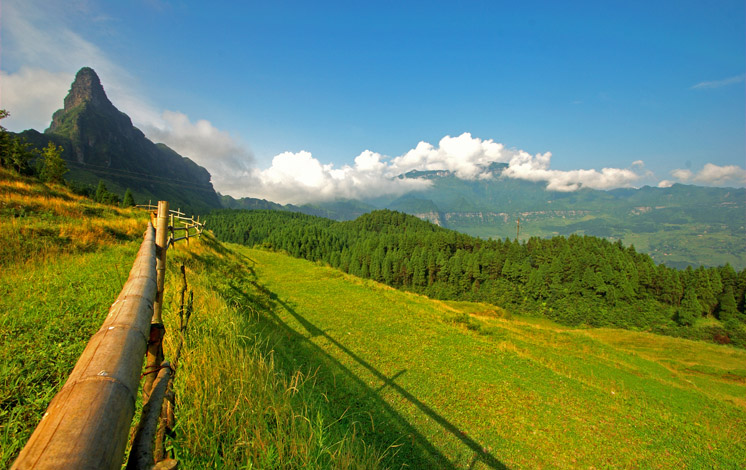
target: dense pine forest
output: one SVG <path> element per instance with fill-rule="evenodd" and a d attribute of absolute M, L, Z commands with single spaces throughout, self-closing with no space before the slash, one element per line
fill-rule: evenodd
<path fill-rule="evenodd" d="M 439 299 L 480 301 L 498 305 L 518 314 L 541 315 L 566 325 L 610 326 L 643 330 L 746 347 L 745 309 L 746 271 L 737 272 L 730 266 L 678 270 L 654 263 L 648 255 L 636 252 L 633 247 L 590 236 L 555 237 L 550 239 L 532 238 L 524 242 L 506 240 L 485 240 L 442 228 L 409 215 L 391 211 L 376 211 L 346 222 L 287 212 L 222 210 L 211 213 L 209 227 L 222 240 L 251 246 L 260 245 L 313 261 L 321 261 L 348 273 Z"/>

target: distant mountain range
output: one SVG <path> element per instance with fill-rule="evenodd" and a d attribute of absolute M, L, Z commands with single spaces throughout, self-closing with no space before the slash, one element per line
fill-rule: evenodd
<path fill-rule="evenodd" d="M 264 209 L 292 211 L 339 220 L 351 220 L 376 209 L 396 210 L 428 220 L 441 226 L 484 238 L 512 238 L 549 237 L 557 235 L 586 234 L 635 245 L 637 250 L 649 254 L 657 262 L 680 268 L 690 265 L 716 266 L 729 263 L 738 269 L 746 268 L 746 189 L 716 188 L 681 185 L 664 188 L 619 189 L 608 191 L 582 189 L 572 192 L 547 191 L 544 184 L 504 177 L 505 164 L 493 163 L 487 169 L 493 178 L 470 181 L 461 179 L 448 171 L 411 171 L 399 177 L 426 179 L 433 183 L 430 188 L 396 197 L 385 196 L 366 200 L 340 200 L 315 204 L 283 205 L 261 199 L 233 197 L 216 193 L 207 170 L 163 144 L 153 143 L 108 99 L 99 78 L 91 68 L 84 67 L 78 72 L 61 109 L 54 113 L 50 127 L 43 134 L 33 129 L 19 134 L 40 149 L 51 141 L 64 148 L 63 155 L 70 169 L 66 179 L 95 186 L 102 179 L 111 191 L 121 195 L 129 187 L 138 202 L 169 200 L 173 206 L 195 213 L 205 213 L 217 208 Z"/>
<path fill-rule="evenodd" d="M 676 184 L 668 188 L 645 187 L 638 189 L 627 188 L 607 191 L 586 189 L 570 192 L 546 191 L 544 184 L 503 177 L 502 172 L 508 165 L 492 164 L 488 169 L 494 176 L 490 179 L 469 181 L 461 179 L 447 171 L 410 171 L 401 178 L 426 178 L 434 183 L 429 189 L 396 197 L 384 197 L 359 201 L 337 201 L 312 205 L 286 206 L 250 198 L 236 200 L 222 195 L 224 206 L 230 208 L 288 210 L 340 220 L 351 220 L 374 209 L 392 209 L 416 216 L 441 226 L 484 238 L 517 238 L 525 240 L 533 236 L 544 238 L 558 235 L 585 234 L 635 245 L 636 249 L 649 254 L 657 262 L 680 268 L 690 265 L 718 266 L 728 263 L 739 269 L 746 267 L 746 188 L 715 188 Z"/>

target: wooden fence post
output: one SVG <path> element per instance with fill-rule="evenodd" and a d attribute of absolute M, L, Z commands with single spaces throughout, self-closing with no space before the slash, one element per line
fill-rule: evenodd
<path fill-rule="evenodd" d="M 156 223 L 156 256 L 157 290 L 147 352 L 146 374 L 143 386 L 143 400 L 147 401 L 163 358 L 162 341 L 165 331 L 162 319 L 162 310 L 167 252 L 169 235 L 169 205 L 168 201 L 158 201 L 158 213 Z"/>

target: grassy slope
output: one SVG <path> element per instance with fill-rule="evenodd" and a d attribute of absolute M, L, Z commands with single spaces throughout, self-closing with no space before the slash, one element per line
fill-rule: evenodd
<path fill-rule="evenodd" d="M 265 468 L 275 466 L 282 468 L 376 468 L 384 455 L 354 436 L 354 426 L 342 426 L 330 415 L 322 394 L 315 391 L 313 370 L 286 372 L 275 367 L 267 338 L 257 328 L 246 300 L 253 297 L 243 291 L 238 302 L 233 291 L 225 287 L 240 258 L 204 236 L 205 243 L 180 244 L 169 253 L 165 318 L 171 335 L 167 336 L 166 357 L 174 352 L 176 296 L 179 288 L 178 263 L 184 260 L 195 297 L 195 310 L 179 370 L 177 386 L 179 405 L 176 439 L 171 445 L 185 468 Z M 147 219 L 146 213 L 99 205 L 75 196 L 61 186 L 47 186 L 0 170 L 0 244 L 2 248 L 0 287 L 0 469 L 9 467 L 35 427 L 52 397 L 62 386 L 91 335 L 97 331 L 127 277 Z"/>
<path fill-rule="evenodd" d="M 440 466 L 511 467 L 521 468 L 594 466 L 671 468 L 676 467 L 735 467 L 746 460 L 746 446 L 743 436 L 746 426 L 746 352 L 723 347 L 620 330 L 571 330 L 550 323 L 459 315 L 459 308 L 344 275 L 335 270 L 265 251 L 243 250 L 251 261 L 249 267 L 280 308 L 274 311 L 272 321 L 289 334 L 274 347 L 277 354 L 287 354 L 292 360 L 322 367 L 320 373 L 331 401 L 362 415 L 374 408 L 384 409 L 397 420 L 412 426 L 400 441 L 400 452 L 433 458 Z M 349 383 L 357 385 L 359 395 L 349 402 Z M 387 422 L 377 428 L 389 429 Z"/>
<path fill-rule="evenodd" d="M 0 327 L 0 467 L 6 468 L 24 444 L 49 402 L 66 378 L 89 338 L 99 327 L 126 279 L 138 246 L 136 240 L 143 231 L 146 214 L 96 204 L 74 195 L 61 186 L 40 184 L 31 179 L 19 177 L 0 169 Z"/>
<path fill-rule="evenodd" d="M 351 468 L 570 467 L 736 467 L 746 460 L 745 423 L 746 351 L 619 330 L 571 330 L 543 320 L 496 318 L 504 312 L 484 305 L 433 301 L 279 254 L 221 245 L 209 236 L 169 252 L 165 314 L 168 330 L 174 332 L 179 263 L 184 262 L 196 305 L 177 377 L 177 435 L 170 444 L 185 468 Z M 4 215 L 25 215 L 0 219 L 1 246 L 16 243 L 15 251 L 3 252 L 0 285 L 0 468 L 9 466 L 92 334 L 97 330 L 129 270 L 145 220 L 137 214 L 78 200 L 60 187 L 46 187 L 2 176 L 0 207 Z M 166 356 L 173 350 L 174 333 L 167 335 Z M 92 231 L 99 235 L 83 243 L 85 233 Z"/>

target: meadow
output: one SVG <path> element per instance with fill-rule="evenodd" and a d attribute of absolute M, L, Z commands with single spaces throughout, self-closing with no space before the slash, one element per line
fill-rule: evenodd
<path fill-rule="evenodd" d="M 746 458 L 743 434 L 746 424 L 746 354 L 743 350 L 643 333 L 611 329 L 572 329 L 541 320 L 511 316 L 466 302 L 444 303 L 345 275 L 330 268 L 260 250 L 242 250 L 253 263 L 249 266 L 258 284 L 276 300 L 272 322 L 288 334 L 276 341 L 274 354 L 283 353 L 289 363 L 317 366 L 331 403 L 339 403 L 340 412 L 366 414 L 372 409 L 388 410 L 380 417 L 384 422 L 367 421 L 370 431 L 401 428 L 406 434 L 392 433 L 388 438 L 415 468 L 572 468 L 576 467 L 657 468 L 738 467 Z"/>
<path fill-rule="evenodd" d="M 544 319 L 518 316 L 494 306 L 468 302 L 443 302 L 351 276 L 324 265 L 290 257 L 286 254 L 221 243 L 209 234 L 170 250 L 164 314 L 167 324 L 166 358 L 174 349 L 181 263 L 194 296 L 194 309 L 176 377 L 177 427 L 167 446 L 185 468 L 736 468 L 746 461 L 746 351 L 725 346 L 617 329 L 569 328 Z M 54 393 L 59 389 L 91 334 L 96 331 L 126 278 L 148 216 L 142 213 L 78 200 L 64 188 L 5 178 L 0 195 L 4 215 L 0 228 L 4 251 L 0 286 L 0 467 L 8 467 L 24 444 Z M 71 231 L 87 225 L 100 234 L 85 243 Z"/>

